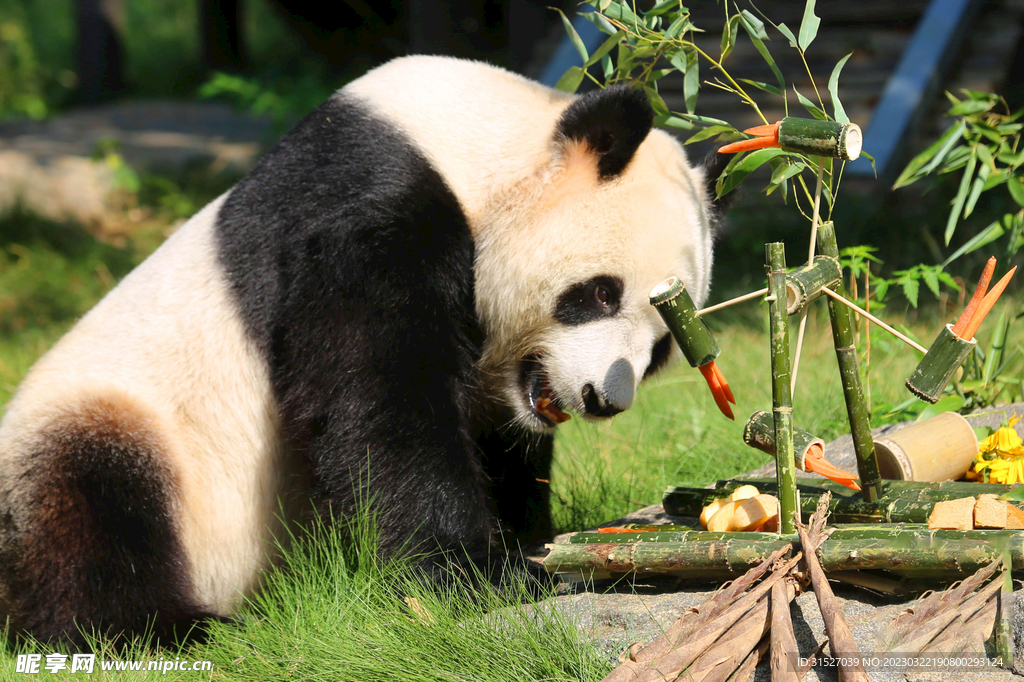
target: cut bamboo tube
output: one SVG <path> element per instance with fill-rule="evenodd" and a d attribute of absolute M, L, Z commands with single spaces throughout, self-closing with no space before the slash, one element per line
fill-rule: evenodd
<path fill-rule="evenodd" d="M 794 449 L 792 427 L 792 409 L 790 379 L 788 317 L 784 303 L 786 296 L 786 269 L 784 244 L 777 242 L 766 244 L 766 254 L 770 293 L 769 306 L 770 328 L 774 437 L 776 453 L 776 466 L 780 507 L 780 532 L 786 534 L 794 533 L 794 512 L 799 512 L 800 506 L 795 481 Z"/>
<path fill-rule="evenodd" d="M 762 410 L 754 413 L 749 419 L 744 429 L 743 440 L 749 446 L 771 455 L 776 456 L 774 436 L 775 425 L 771 413 Z M 794 462 L 797 468 L 806 472 L 804 463 L 808 453 L 820 455 L 824 450 L 825 444 L 823 440 L 806 431 L 793 428 Z"/>
<path fill-rule="evenodd" d="M 946 386 L 977 344 L 976 339 L 965 340 L 954 334 L 952 325 L 947 324 L 941 331 L 929 350 L 906 381 L 906 385 L 909 391 L 920 399 L 933 404 L 939 400 Z"/>
<path fill-rule="evenodd" d="M 786 588 L 780 581 L 773 586 L 771 594 L 771 624 L 770 628 L 771 644 L 770 664 L 772 682 L 800 682 L 797 672 L 799 656 L 790 609 L 790 602 Z"/>
<path fill-rule="evenodd" d="M 803 312 L 808 304 L 822 295 L 822 288 L 834 286 L 839 283 L 842 273 L 838 259 L 822 255 L 818 255 L 813 258 L 812 264 L 786 274 L 786 298 L 787 312 L 790 316 Z"/>
<path fill-rule="evenodd" d="M 697 310 L 681 279 L 677 277 L 670 277 L 657 285 L 650 293 L 650 302 L 658 310 L 687 360 L 692 367 L 700 367 L 714 360 L 720 353 L 720 349 L 714 337 L 704 321 L 697 316 Z"/>
<path fill-rule="evenodd" d="M 959 479 L 967 472 L 978 452 L 978 441 L 972 427 L 962 416 L 954 412 L 945 412 L 886 436 L 874 439 L 875 451 L 881 476 L 885 479 L 911 480 L 936 482 Z"/>
<path fill-rule="evenodd" d="M 880 497 L 880 478 L 876 461 L 868 411 L 860 377 L 857 354 L 853 339 L 853 328 L 850 311 L 831 298 L 828 304 L 838 364 L 857 461 L 862 497 L 867 501 L 874 501 Z M 825 222 L 819 229 L 819 241 L 821 254 L 838 259 L 839 255 L 833 223 Z M 835 286 L 837 293 L 845 296 L 845 288 L 841 282 Z"/>
<path fill-rule="evenodd" d="M 1017 531 L 966 531 L 918 529 L 895 531 L 882 528 L 878 529 L 837 530 L 818 552 L 821 565 L 825 571 L 882 570 L 904 576 L 951 580 L 984 567 L 1007 550 L 1019 566 L 1024 559 L 1024 535 Z M 544 562 L 545 570 L 551 573 L 618 575 L 639 574 L 669 574 L 692 580 L 720 580 L 725 576 L 738 575 L 790 542 L 792 536 L 779 536 L 767 533 L 707 533 L 697 542 L 694 537 L 679 541 L 650 541 L 554 544 Z"/>
<path fill-rule="evenodd" d="M 782 120 L 778 130 L 778 146 L 787 151 L 842 159 L 848 161 L 856 160 L 860 154 L 863 142 L 863 133 L 857 124 L 792 117 L 787 117 Z"/>
<path fill-rule="evenodd" d="M 859 650 L 844 616 L 841 605 L 832 591 L 821 565 L 813 551 L 808 551 L 803 556 L 829 639 L 832 657 L 837 660 L 840 678 L 847 682 L 869 682 L 870 678 L 859 661 Z M 797 528 L 803 546 L 811 546 L 811 541 L 806 528 L 801 523 Z"/>

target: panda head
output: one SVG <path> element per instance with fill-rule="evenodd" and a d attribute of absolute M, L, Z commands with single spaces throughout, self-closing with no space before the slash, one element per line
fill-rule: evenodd
<path fill-rule="evenodd" d="M 636 88 L 616 86 L 575 98 L 562 112 L 532 175 L 496 196 L 477 235 L 476 285 L 478 314 L 487 335 L 481 365 L 485 385 L 514 411 L 516 424 L 532 431 L 550 431 L 572 411 L 588 420 L 610 417 L 630 407 L 640 380 L 668 362 L 677 352 L 667 329 L 647 297 L 653 286 L 670 275 L 681 276 L 698 306 L 707 296 L 711 263 L 710 205 L 703 171 L 690 166 L 680 145 L 668 134 L 652 128 L 653 113 L 644 93 Z"/>

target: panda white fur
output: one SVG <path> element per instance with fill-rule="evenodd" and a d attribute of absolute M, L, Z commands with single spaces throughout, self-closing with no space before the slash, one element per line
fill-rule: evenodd
<path fill-rule="evenodd" d="M 486 64 L 444 58 L 410 57 L 388 63 L 347 86 L 297 125 L 237 186 L 195 215 L 76 325 L 28 374 L 0 426 L 0 617 L 42 639 L 78 639 L 77 626 L 132 632 L 154 623 L 157 634 L 204 616 L 229 616 L 258 585 L 282 517 L 300 518 L 314 508 L 344 515 L 365 499 L 377 504 L 385 552 L 412 540 L 484 562 L 499 555 L 498 531 L 524 542 L 550 533 L 547 484 L 554 426 L 571 411 L 595 420 L 629 408 L 640 379 L 668 360 L 674 346 L 646 294 L 667 275 L 682 275 L 698 305 L 707 295 L 711 262 L 710 210 L 703 172 L 690 166 L 678 142 L 651 127 L 652 113 L 642 92 L 623 86 L 572 98 Z"/>

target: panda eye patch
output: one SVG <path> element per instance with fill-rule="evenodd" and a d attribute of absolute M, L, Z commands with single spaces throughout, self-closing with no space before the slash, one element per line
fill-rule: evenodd
<path fill-rule="evenodd" d="M 612 316 L 618 312 L 623 288 L 622 281 L 616 277 L 604 275 L 571 285 L 558 297 L 553 316 L 559 322 L 566 325 L 578 325 Z"/>

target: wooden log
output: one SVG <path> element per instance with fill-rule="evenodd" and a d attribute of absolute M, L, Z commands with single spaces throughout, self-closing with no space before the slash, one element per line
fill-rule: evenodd
<path fill-rule="evenodd" d="M 863 142 L 863 133 L 857 124 L 792 117 L 786 117 L 780 122 L 778 143 L 784 150 L 813 155 L 837 158 L 849 161 L 859 158 Z"/>
<path fill-rule="evenodd" d="M 785 306 L 786 292 L 786 268 L 784 244 L 778 242 L 766 244 L 766 256 L 769 279 L 769 307 L 774 435 L 777 481 L 777 495 L 780 505 L 780 516 L 779 531 L 784 534 L 794 533 L 794 513 L 799 513 L 800 505 L 795 480 L 794 446 L 792 428 L 792 399 L 791 395 L 788 319 Z"/>
<path fill-rule="evenodd" d="M 842 272 L 838 259 L 820 254 L 813 258 L 812 264 L 803 267 L 787 274 L 786 280 L 787 302 L 787 312 L 790 316 L 803 312 L 808 304 L 822 295 L 822 289 L 826 287 L 832 288 L 840 282 L 842 276 Z"/>
<path fill-rule="evenodd" d="M 905 383 L 909 391 L 921 400 L 934 404 L 940 399 L 946 386 L 977 344 L 976 339 L 966 340 L 955 335 L 952 330 L 952 325 L 947 324 L 941 331 L 925 355 Z"/>
<path fill-rule="evenodd" d="M 762 410 L 754 413 L 749 419 L 744 429 L 743 440 L 749 446 L 776 457 L 774 436 L 775 425 L 771 413 Z M 809 452 L 816 450 L 819 454 L 823 452 L 825 444 L 823 440 L 806 431 L 793 428 L 794 465 L 805 472 L 804 462 Z"/>
<path fill-rule="evenodd" d="M 853 325 L 849 309 L 830 298 L 828 304 L 836 353 L 858 467 L 862 498 L 869 502 L 880 498 L 880 477 L 875 456 L 868 409 L 861 382 L 857 353 L 853 338 Z M 821 254 L 838 259 L 839 253 L 833 224 L 829 221 L 819 226 L 818 237 Z M 841 282 L 833 288 L 841 295 L 846 296 L 845 288 Z"/>
<path fill-rule="evenodd" d="M 697 309 L 685 287 L 684 281 L 677 277 L 670 277 L 657 285 L 650 293 L 650 302 L 659 312 L 690 365 L 694 367 L 700 367 L 714 360 L 720 353 L 720 349 L 713 335 L 707 325 L 697 314 Z"/>

